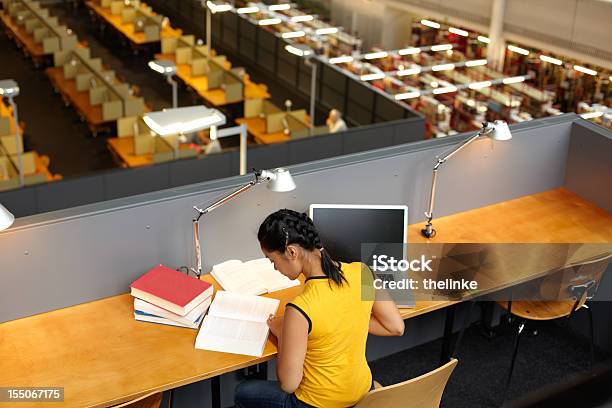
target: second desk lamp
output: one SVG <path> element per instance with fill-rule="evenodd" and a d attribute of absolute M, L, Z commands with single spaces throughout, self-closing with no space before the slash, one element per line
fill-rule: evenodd
<path fill-rule="evenodd" d="M 428 221 L 424 229 L 421 230 L 422 235 L 427 238 L 432 238 L 436 236 L 436 231 L 432 225 L 434 201 L 438 170 L 440 166 L 460 151 L 482 136 L 486 136 L 494 140 L 503 141 L 510 140 L 512 137 L 510 130 L 506 122 L 499 120 L 495 120 L 497 121 L 484 123 L 482 129 L 472 137 L 467 139 L 447 154 L 442 157 L 437 157 L 437 162 L 433 169 L 433 178 L 429 204 L 429 208 L 425 215 Z"/>
<path fill-rule="evenodd" d="M 196 264 L 195 268 L 192 268 L 192 272 L 197 276 L 201 276 L 202 270 L 202 257 L 199 230 L 199 221 L 201 217 L 228 202 L 240 194 L 248 190 L 255 185 L 266 183 L 269 190 L 276 192 L 288 192 L 295 189 L 296 185 L 289 171 L 283 168 L 279 168 L 271 170 L 260 170 L 254 172 L 254 178 L 246 184 L 230 193 L 207 207 L 202 209 L 197 206 L 192 207 L 197 211 L 197 217 L 193 219 L 193 233 L 195 250 Z"/>

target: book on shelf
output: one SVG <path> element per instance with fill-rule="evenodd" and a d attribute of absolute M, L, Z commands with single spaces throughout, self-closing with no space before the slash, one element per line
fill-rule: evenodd
<path fill-rule="evenodd" d="M 269 328 L 267 322 L 268 316 L 275 314 L 280 303 L 279 299 L 266 298 L 253 295 L 247 295 L 225 291 L 217 291 L 208 313 L 204 318 L 195 342 L 195 347 L 200 349 L 261 357 L 269 334 Z"/>
<path fill-rule="evenodd" d="M 181 316 L 154 305 L 137 298 L 134 299 L 134 311 L 136 320 L 149 321 L 148 319 L 152 317 L 162 319 L 168 320 L 171 322 L 177 323 L 185 327 L 198 328 L 201 321 L 204 315 L 207 311 L 212 301 L 212 297 L 208 297 L 201 304 L 197 306 L 191 311 L 184 316 Z M 154 322 L 159 323 L 159 322 L 156 318 Z"/>
<path fill-rule="evenodd" d="M 275 269 L 271 261 L 266 258 L 260 258 L 251 261 L 243 262 L 239 260 L 230 260 L 213 266 L 211 274 L 222 287 L 225 291 L 235 292 L 245 294 L 259 295 L 276 291 L 300 285 L 299 279 L 292 280 L 288 278 Z"/>
<path fill-rule="evenodd" d="M 183 316 L 187 314 L 213 294 L 213 286 L 209 283 L 164 266 L 160 265 L 152 269 L 135 281 L 130 286 L 132 296 L 164 309 L 178 315 Z"/>

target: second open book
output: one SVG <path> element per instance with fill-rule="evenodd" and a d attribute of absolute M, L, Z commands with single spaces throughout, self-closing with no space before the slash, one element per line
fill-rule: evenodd
<path fill-rule="evenodd" d="M 259 295 L 280 290 L 299 285 L 300 281 L 296 279 L 292 280 L 283 275 L 277 270 L 269 259 L 265 258 L 261 258 L 245 262 L 238 260 L 231 260 L 215 265 L 212 269 L 211 274 L 222 287 L 225 290 L 244 294 Z"/>
<path fill-rule="evenodd" d="M 268 316 L 276 314 L 280 301 L 276 299 L 262 297 L 251 295 L 245 295 L 224 291 L 217 292 L 196 338 L 195 347 L 201 349 L 261 357 L 269 334 L 269 328 L 267 322 Z"/>

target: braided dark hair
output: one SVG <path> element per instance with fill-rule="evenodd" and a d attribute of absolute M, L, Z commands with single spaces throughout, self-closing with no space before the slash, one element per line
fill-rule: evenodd
<path fill-rule="evenodd" d="M 287 209 L 283 209 L 269 215 L 260 226 L 258 233 L 258 239 L 262 247 L 269 251 L 276 251 L 284 253 L 289 244 L 295 244 L 307 250 L 311 251 L 317 249 L 321 251 L 321 266 L 324 273 L 327 277 L 335 283 L 340 286 L 345 282 L 347 282 L 341 269 L 341 264 L 331 258 L 330 254 L 324 249 L 316 229 L 313 222 L 306 213 L 301 213 Z"/>

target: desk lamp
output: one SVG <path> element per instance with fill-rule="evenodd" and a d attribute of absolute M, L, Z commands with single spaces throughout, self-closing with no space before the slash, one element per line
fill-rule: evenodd
<path fill-rule="evenodd" d="M 15 219 L 14 215 L 9 211 L 1 204 L 0 205 L 0 231 L 4 230 L 10 227 L 13 223 Z"/>
<path fill-rule="evenodd" d="M 199 221 L 202 216 L 211 212 L 257 184 L 267 183 L 268 189 L 275 192 L 288 192 L 295 189 L 296 185 L 289 171 L 283 168 L 277 168 L 272 170 L 260 170 L 254 172 L 254 178 L 246 184 L 230 193 L 207 207 L 202 209 L 197 206 L 192 207 L 197 211 L 197 217 L 193 219 L 193 231 L 196 260 L 196 267 L 191 270 L 199 277 L 202 272 L 202 258 L 199 231 Z"/>
<path fill-rule="evenodd" d="M 143 120 L 148 127 L 157 134 L 162 137 L 173 135 L 183 135 L 210 128 L 211 134 L 216 134 L 218 126 L 223 126 L 226 122 L 226 117 L 218 110 L 206 107 L 202 105 L 195 106 L 167 109 L 160 111 L 147 113 L 143 116 Z M 178 159 L 179 147 L 177 143 L 175 154 Z"/>
<path fill-rule="evenodd" d="M 22 160 L 22 145 L 20 142 L 20 131 L 19 127 L 17 106 L 14 101 L 14 98 L 19 95 L 20 90 L 18 84 L 13 79 L 8 79 L 4 80 L 0 80 L 0 98 L 7 98 L 12 109 L 15 129 L 16 150 L 18 163 L 18 169 L 20 186 L 24 186 L 24 178 Z"/>
<path fill-rule="evenodd" d="M 317 79 L 317 66 L 315 62 L 316 59 L 314 50 L 305 44 L 290 44 L 285 46 L 286 51 L 292 54 L 305 59 L 305 64 L 311 67 L 311 81 L 310 104 L 310 119 L 311 121 L 310 132 L 311 137 L 314 134 L 315 118 L 316 83 Z"/>
<path fill-rule="evenodd" d="M 486 136 L 494 140 L 503 141 L 510 140 L 512 137 L 510 130 L 506 122 L 497 119 L 496 121 L 483 123 L 482 129 L 472 137 L 466 140 L 455 148 L 449 153 L 445 155 L 441 158 L 437 156 L 437 162 L 433 169 L 433 178 L 429 206 L 429 210 L 424 214 L 428 222 L 421 231 L 422 235 L 427 238 L 433 238 L 436 234 L 436 230 L 432 227 L 433 212 L 437 175 L 439 167 L 457 153 L 469 145 L 482 136 Z"/>
<path fill-rule="evenodd" d="M 173 79 L 173 75 L 175 75 L 177 70 L 176 65 L 172 61 L 164 60 L 156 60 L 148 62 L 148 65 L 151 69 L 166 76 L 166 80 L 172 87 L 172 97 L 173 103 L 172 108 L 178 108 L 177 91 L 177 81 Z"/>

